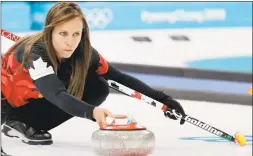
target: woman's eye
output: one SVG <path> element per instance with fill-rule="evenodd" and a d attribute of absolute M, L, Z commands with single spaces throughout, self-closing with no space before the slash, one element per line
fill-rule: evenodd
<path fill-rule="evenodd" d="M 62 36 L 66 36 L 68 34 L 65 32 L 60 32 L 59 34 Z"/>
<path fill-rule="evenodd" d="M 79 36 L 81 34 L 79 33 L 75 33 L 74 36 Z"/>

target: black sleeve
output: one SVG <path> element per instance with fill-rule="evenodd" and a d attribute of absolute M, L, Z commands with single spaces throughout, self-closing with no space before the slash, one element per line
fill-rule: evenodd
<path fill-rule="evenodd" d="M 66 112 L 74 116 L 76 116 L 90 119 L 94 120 L 92 116 L 93 116 L 93 110 L 96 106 L 90 105 L 78 99 L 67 92 L 65 87 L 64 86 L 64 85 L 58 78 L 55 74 L 51 74 L 35 80 L 34 82 L 36 86 L 41 93 L 46 99 L 60 108 Z"/>
<path fill-rule="evenodd" d="M 106 79 L 114 80 L 115 81 L 130 88 L 139 92 L 154 99 L 159 100 L 161 99 L 160 94 L 160 93 L 149 86 L 140 80 L 134 77 L 124 73 L 119 70 L 107 61 L 106 60 L 97 50 L 93 48 L 92 61 L 96 68 L 95 68 L 98 74 L 102 76 Z"/>
<path fill-rule="evenodd" d="M 108 64 L 108 72 L 103 75 L 101 75 L 107 79 L 113 80 L 132 89 L 137 91 L 149 97 L 153 98 L 157 100 L 160 100 L 160 97 L 158 97 L 158 92 L 140 80 L 134 77 L 124 73 L 120 71 L 115 67 L 109 63 Z"/>
<path fill-rule="evenodd" d="M 34 82 L 34 83 L 36 87 L 40 92 L 43 96 L 46 99 L 64 111 L 74 116 L 91 119 L 92 120 L 94 120 L 93 115 L 93 110 L 96 106 L 90 105 L 80 100 L 68 93 L 64 85 L 57 76 L 54 71 L 48 59 L 45 54 L 45 49 L 40 44 L 36 44 L 32 49 L 31 53 L 28 60 L 25 64 L 25 67 L 28 69 L 30 76 Z M 22 55 L 20 55 L 17 51 L 16 56 L 21 63 L 22 60 Z M 25 50 L 21 48 L 20 48 L 17 50 Z"/>

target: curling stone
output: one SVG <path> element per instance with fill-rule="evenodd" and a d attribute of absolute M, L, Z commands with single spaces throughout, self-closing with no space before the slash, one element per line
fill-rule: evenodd
<path fill-rule="evenodd" d="M 100 125 L 100 129 L 96 130 L 92 135 L 92 144 L 94 152 L 98 155 L 103 156 L 145 156 L 152 153 L 155 147 L 155 137 L 152 131 L 146 129 L 146 127 L 139 125 L 133 118 L 129 118 L 125 115 L 114 115 L 108 125 L 104 126 L 105 125 Z"/>

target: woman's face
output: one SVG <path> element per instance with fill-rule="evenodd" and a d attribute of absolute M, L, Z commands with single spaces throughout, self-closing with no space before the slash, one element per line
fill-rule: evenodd
<path fill-rule="evenodd" d="M 52 43 L 56 52 L 57 58 L 60 60 L 71 57 L 71 56 L 79 44 L 80 41 L 82 36 L 81 37 L 83 27 L 83 23 L 81 18 L 80 17 L 76 17 L 76 18 L 70 20 L 66 22 L 59 24 L 55 26 L 52 32 Z"/>

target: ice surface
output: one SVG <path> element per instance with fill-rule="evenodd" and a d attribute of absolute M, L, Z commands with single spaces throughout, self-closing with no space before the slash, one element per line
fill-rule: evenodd
<path fill-rule="evenodd" d="M 164 118 L 163 113 L 151 106 L 138 100 L 122 95 L 111 94 L 106 101 L 101 107 L 109 108 L 113 113 L 118 114 L 120 113 L 133 115 L 139 124 L 146 126 L 150 130 L 154 132 L 156 137 L 156 148 L 152 155 L 153 156 L 183 156 L 187 155 L 194 156 L 216 156 L 220 155 L 225 156 L 252 156 L 252 106 L 231 105 L 206 102 L 202 102 L 179 100 L 185 109 L 186 113 L 191 116 L 203 121 L 230 134 L 233 134 L 238 131 L 242 132 L 243 134 L 251 136 L 247 146 L 242 147 L 233 143 L 226 142 L 210 142 L 199 140 L 184 140 L 179 138 L 192 137 L 210 137 L 214 138 L 215 136 L 199 128 L 187 123 L 185 125 L 181 126 L 178 121 L 175 121 Z M 23 143 L 19 140 L 14 138 L 8 138 L 2 134 L 2 141 L 3 147 L 6 152 L 15 156 L 95 156 L 91 144 L 91 135 L 98 128 L 97 124 L 85 119 L 77 118 L 73 118 L 51 131 L 53 136 L 54 144 L 50 146 L 30 146 Z"/>

